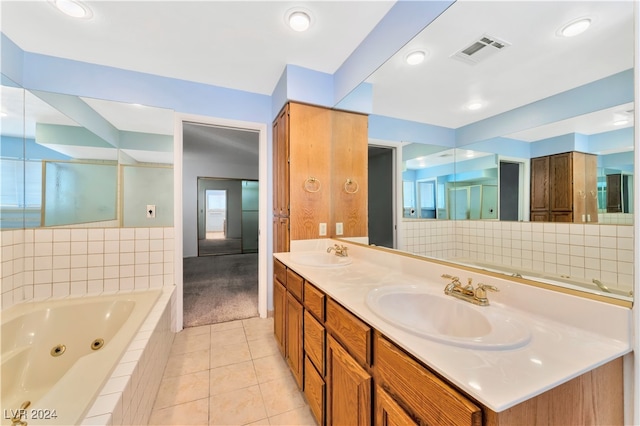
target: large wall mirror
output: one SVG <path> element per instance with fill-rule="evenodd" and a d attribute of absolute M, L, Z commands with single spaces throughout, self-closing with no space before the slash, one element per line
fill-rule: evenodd
<path fill-rule="evenodd" d="M 399 144 L 402 157 L 401 185 L 402 205 L 398 207 L 398 227 L 403 231 L 397 248 L 417 254 L 434 257 L 622 300 L 632 300 L 633 272 L 633 234 L 630 230 L 636 203 L 634 196 L 634 27 L 632 2 L 473 2 L 457 1 L 366 80 L 373 87 L 373 104 L 370 128 L 385 130 L 370 137 Z M 568 196 L 576 210 L 568 214 L 533 215 L 539 191 L 535 159 L 553 157 L 570 152 L 571 164 L 575 194 Z M 563 36 L 564 26 L 587 17 L 591 25 L 582 34 Z M 424 62 L 409 66 L 406 61 L 414 51 L 424 52 Z M 578 187 L 578 180 L 587 180 L 587 186 Z M 554 188 L 543 188 L 550 197 Z"/>
<path fill-rule="evenodd" d="M 19 228 L 91 226 L 107 227 L 173 226 L 173 112 L 169 110 L 32 90 L 25 90 L 3 77 L 1 89 L 2 126 L 0 152 L 2 188 L 0 227 L 4 229 Z M 147 206 L 154 206 L 152 214 L 148 213 Z"/>

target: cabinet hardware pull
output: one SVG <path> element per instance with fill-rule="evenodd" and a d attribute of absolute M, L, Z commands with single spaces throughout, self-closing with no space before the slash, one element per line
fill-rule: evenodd
<path fill-rule="evenodd" d="M 321 185 L 320 180 L 314 177 L 309 177 L 305 180 L 304 185 L 304 190 L 310 193 L 314 193 L 319 192 L 321 188 Z"/>
<path fill-rule="evenodd" d="M 349 194 L 354 194 L 358 192 L 359 188 L 359 184 L 354 180 L 347 178 L 344 185 L 345 192 Z M 347 189 L 355 185 L 355 189 L 351 190 Z"/>

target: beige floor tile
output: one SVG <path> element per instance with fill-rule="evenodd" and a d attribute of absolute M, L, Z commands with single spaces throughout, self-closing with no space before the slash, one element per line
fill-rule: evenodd
<path fill-rule="evenodd" d="M 210 349 L 210 333 L 207 326 L 206 328 L 206 332 L 197 334 L 182 334 L 184 330 L 176 335 L 171 349 L 171 354 L 178 354 Z M 198 327 L 203 329 L 206 327 Z"/>
<path fill-rule="evenodd" d="M 278 354 L 259 358 L 253 360 L 258 382 L 261 383 L 277 379 L 288 377 L 292 377 L 289 368 L 281 354 L 277 353 Z"/>
<path fill-rule="evenodd" d="M 318 426 L 308 406 L 304 406 L 269 418 L 269 425 L 277 425 L 288 426 L 292 425 L 303 426 Z"/>
<path fill-rule="evenodd" d="M 278 344 L 273 335 L 271 335 L 266 337 L 254 340 L 248 340 L 249 347 L 251 354 L 252 359 L 255 359 L 267 356 L 273 355 L 280 354 Z"/>
<path fill-rule="evenodd" d="M 195 373 L 178 376 L 164 378 L 161 382 L 154 406 L 154 410 L 162 409 L 168 407 L 202 399 L 209 397 L 209 370 L 204 370 Z"/>
<path fill-rule="evenodd" d="M 243 320 L 243 323 L 247 340 L 251 340 L 260 339 L 273 335 L 274 327 L 273 318 L 250 318 L 252 319 Z"/>
<path fill-rule="evenodd" d="M 268 416 L 271 417 L 307 405 L 293 377 L 287 377 L 266 382 L 260 383 L 260 388 Z"/>
<path fill-rule="evenodd" d="M 210 352 L 210 368 L 214 368 L 252 360 L 247 342 L 240 343 L 229 345 L 215 345 L 213 343 Z"/>
<path fill-rule="evenodd" d="M 255 422 L 249 423 L 246 425 L 244 426 L 267 426 L 270 424 L 268 418 L 264 418 L 266 419 L 262 419 Z"/>
<path fill-rule="evenodd" d="M 225 322 L 221 323 L 213 324 L 210 326 L 212 334 L 214 332 L 232 329 L 242 328 L 243 327 L 242 320 L 237 320 L 233 321 Z"/>
<path fill-rule="evenodd" d="M 213 347 L 219 345 L 229 345 L 241 343 L 245 343 L 247 341 L 244 333 L 244 329 L 239 328 L 237 329 L 233 329 L 217 331 L 211 333 L 211 346 Z"/>
<path fill-rule="evenodd" d="M 206 398 L 200 400 L 174 406 L 158 410 L 154 410 L 151 414 L 148 425 L 152 426 L 159 425 L 208 425 L 209 409 L 209 400 Z"/>
<path fill-rule="evenodd" d="M 267 417 L 265 408 L 258 385 L 247 388 L 218 395 L 211 396 L 209 410 L 210 414 L 209 419 L 210 425 L 242 425 L 260 420 Z"/>
<path fill-rule="evenodd" d="M 257 379 L 253 364 L 250 360 L 245 362 L 209 369 L 210 375 L 210 395 L 215 395 L 257 385 Z"/>
<path fill-rule="evenodd" d="M 174 354 L 169 357 L 164 373 L 164 378 L 183 375 L 209 369 L 210 354 L 209 350 L 199 350 L 201 351 L 190 352 L 178 354 Z"/>

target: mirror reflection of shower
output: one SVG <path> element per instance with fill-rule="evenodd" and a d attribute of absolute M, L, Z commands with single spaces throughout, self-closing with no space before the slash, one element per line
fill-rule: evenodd
<path fill-rule="evenodd" d="M 205 224 L 206 230 L 205 239 L 223 239 L 227 238 L 227 190 L 206 190 L 205 196 L 206 202 L 206 207 Z"/>

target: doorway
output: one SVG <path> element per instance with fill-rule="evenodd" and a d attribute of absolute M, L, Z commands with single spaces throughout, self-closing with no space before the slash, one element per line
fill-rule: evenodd
<path fill-rule="evenodd" d="M 395 174 L 395 147 L 372 145 L 368 146 L 368 184 L 369 188 L 368 203 L 368 228 L 369 244 L 391 248 L 396 248 L 396 238 L 395 185 L 396 181 Z"/>
<path fill-rule="evenodd" d="M 182 268 L 182 326 L 187 327 L 218 323 L 259 316 L 260 312 L 261 287 L 260 282 L 259 236 L 260 194 L 260 135 L 255 130 L 193 122 L 182 122 L 182 219 L 182 257 L 180 261 Z"/>

